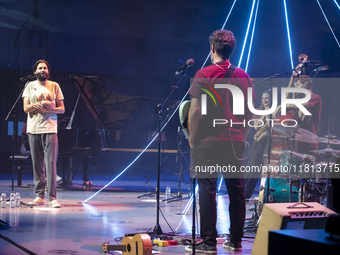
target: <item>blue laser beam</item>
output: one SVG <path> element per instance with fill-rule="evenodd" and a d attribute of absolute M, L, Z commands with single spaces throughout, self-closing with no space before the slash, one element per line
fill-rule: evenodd
<path fill-rule="evenodd" d="M 182 215 L 186 215 L 188 211 L 189 210 L 191 205 L 193 201 L 193 194 L 192 194 L 187 204 L 183 210 Z M 199 187 L 197 183 L 195 190 L 195 195 L 198 193 Z"/>
<path fill-rule="evenodd" d="M 261 0 L 258 0 L 257 3 L 255 15 L 253 26 L 251 38 L 251 40 L 248 53 L 246 66 L 245 71 L 246 72 L 248 71 L 248 67 L 250 56 L 251 51 L 252 47 L 253 40 L 255 29 L 257 17 L 258 11 L 259 1 Z"/>
<path fill-rule="evenodd" d="M 222 183 L 223 179 L 223 175 L 220 179 L 219 185 L 218 188 L 218 192 L 220 190 Z"/>
<path fill-rule="evenodd" d="M 223 30 L 225 27 L 231 13 L 237 0 L 234 0 L 233 4 L 227 16 L 223 25 L 221 29 Z M 211 53 L 210 51 L 202 66 L 201 65 L 201 69 L 204 67 L 209 58 L 211 54 Z"/>
<path fill-rule="evenodd" d="M 138 160 L 143 153 L 147 150 L 154 140 L 158 137 L 158 132 L 155 136 L 146 147 L 127 167 L 122 171 L 113 179 L 107 184 L 104 186 L 98 191 L 87 199 L 82 202 L 85 203 L 89 200 L 95 196 L 107 187 L 118 178 L 129 168 Z"/>
<path fill-rule="evenodd" d="M 289 48 L 290 56 L 291 68 L 294 69 L 292 54 L 291 41 L 290 35 L 289 24 L 288 17 L 287 13 L 286 0 L 284 0 L 284 4 L 285 16 L 287 31 L 287 33 Z"/>
<path fill-rule="evenodd" d="M 150 146 L 155 140 L 158 136 L 158 131 L 157 133 L 154 137 L 138 156 L 124 169 L 113 179 L 107 184 L 104 186 L 98 191 L 87 199 L 82 202 L 84 203 L 86 202 L 95 196 L 108 186 L 118 178 L 135 163 Z M 190 90 L 188 90 L 185 95 L 177 106 L 176 108 L 170 116 L 167 122 L 165 123 L 161 129 L 162 132 L 163 130 L 167 125 L 177 111 L 181 104 L 185 99 L 189 91 Z"/>
<path fill-rule="evenodd" d="M 321 6 L 319 2 L 319 0 L 317 0 L 317 2 L 319 6 L 326 21 L 333 35 L 333 36 L 335 39 L 340 49 L 340 45 L 338 40 L 334 33 L 334 32 L 324 12 L 322 7 Z"/>
<path fill-rule="evenodd" d="M 247 41 L 248 33 L 249 35 L 249 30 L 253 14 L 255 3 L 256 0 L 253 0 L 253 2 L 251 12 L 248 23 L 246 34 L 243 45 L 240 58 L 239 60 L 238 67 L 240 67 L 242 60 L 245 47 Z"/>
<path fill-rule="evenodd" d="M 339 4 L 335 1 L 337 0 L 334 0 L 335 3 L 339 9 L 340 11 L 340 7 Z"/>
<path fill-rule="evenodd" d="M 188 202 L 183 210 L 182 214 L 180 215 L 185 216 L 186 216 L 187 213 L 190 208 L 192 203 L 193 203 L 193 195 L 192 193 L 191 197 L 190 197 Z M 175 230 L 176 233 L 178 229 L 182 223 L 184 219 L 184 217 L 182 217 L 181 220 Z M 195 195 L 196 195 L 199 189 L 199 187 L 197 183 L 195 190 Z"/>
<path fill-rule="evenodd" d="M 221 29 L 224 29 L 227 22 L 233 9 L 235 4 L 237 0 L 234 0 L 233 4 L 229 12 L 223 25 Z"/>

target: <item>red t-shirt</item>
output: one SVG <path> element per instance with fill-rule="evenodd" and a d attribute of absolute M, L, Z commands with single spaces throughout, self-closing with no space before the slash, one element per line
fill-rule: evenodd
<path fill-rule="evenodd" d="M 247 91 L 250 86 L 253 90 L 253 99 L 257 98 L 256 97 L 253 85 L 247 73 L 240 68 L 236 68 L 230 77 L 225 76 L 226 73 L 230 64 L 229 61 L 222 61 L 204 68 L 196 72 L 190 91 L 190 96 L 201 99 L 201 94 L 207 94 L 207 115 L 201 115 L 201 117 L 195 141 L 231 141 L 244 141 L 243 130 L 245 125 L 248 125 L 247 120 L 243 126 L 243 122 L 245 119 L 245 115 L 233 115 L 233 96 L 229 90 L 230 89 L 215 89 L 218 96 L 215 93 L 210 87 L 214 88 L 214 84 L 231 84 L 237 86 L 243 92 L 245 105 L 245 111 L 247 106 Z M 229 121 L 226 124 L 213 126 L 213 119 L 221 119 Z M 209 95 L 206 91 L 210 92 L 212 96 Z M 216 102 L 215 105 L 214 98 Z"/>

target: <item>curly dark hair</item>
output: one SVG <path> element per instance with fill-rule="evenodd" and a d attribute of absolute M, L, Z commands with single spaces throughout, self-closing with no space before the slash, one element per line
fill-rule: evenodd
<path fill-rule="evenodd" d="M 41 63 L 45 63 L 47 65 L 49 73 L 51 72 L 49 63 L 47 61 L 43 60 L 39 60 L 34 64 L 33 71 L 34 73 L 36 71 L 39 64 Z"/>
<path fill-rule="evenodd" d="M 209 36 L 210 45 L 213 45 L 216 52 L 221 58 L 225 60 L 229 59 L 230 55 L 231 55 L 234 49 L 236 42 L 235 38 L 232 32 L 228 30 L 216 30 Z"/>

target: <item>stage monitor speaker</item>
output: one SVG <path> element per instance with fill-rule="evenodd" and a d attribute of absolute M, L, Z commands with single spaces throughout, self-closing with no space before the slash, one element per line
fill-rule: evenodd
<path fill-rule="evenodd" d="M 336 213 L 320 204 L 316 202 L 308 202 L 304 203 L 268 203 L 264 205 L 256 236 L 252 252 L 251 255 L 261 255 L 268 254 L 268 248 L 269 232 L 270 230 L 293 229 L 325 229 L 326 224 L 328 219 L 331 214 L 336 214 Z"/>

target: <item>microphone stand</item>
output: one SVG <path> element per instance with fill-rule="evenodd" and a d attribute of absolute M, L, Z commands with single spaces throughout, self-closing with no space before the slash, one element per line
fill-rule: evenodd
<path fill-rule="evenodd" d="M 269 168 L 270 164 L 271 156 L 272 136 L 272 125 L 269 125 L 268 140 L 268 156 L 267 160 L 268 164 L 267 177 L 265 190 L 266 194 L 265 202 L 267 203 L 269 202 L 270 174 Z M 273 75 L 263 79 L 258 82 L 259 84 L 264 82 L 268 80 L 270 81 L 270 91 L 271 89 L 270 98 L 270 108 L 272 107 L 273 97 L 273 92 L 274 78 L 287 74 L 294 71 L 294 69 L 282 73 Z"/>
<path fill-rule="evenodd" d="M 15 156 L 14 158 L 15 152 L 15 146 L 17 134 L 16 129 L 17 131 L 17 125 L 15 119 L 16 115 L 15 110 L 15 108 L 21 97 L 29 82 L 28 78 L 26 82 L 26 83 L 24 86 L 24 87 L 13 105 L 10 110 L 5 119 L 5 121 L 8 121 L 10 115 L 13 114 L 13 122 L 12 141 L 12 191 L 14 191 L 14 178 L 15 160 Z M 22 80 L 23 78 L 19 79 Z"/>
<path fill-rule="evenodd" d="M 161 103 L 157 105 L 157 106 L 153 114 L 150 118 L 149 120 L 150 122 L 154 119 L 157 114 L 158 116 L 158 159 L 157 180 L 157 188 L 156 193 L 157 207 L 157 211 L 156 224 L 153 231 L 154 236 L 153 239 L 162 234 L 163 233 L 161 227 L 159 223 L 160 197 L 160 185 L 161 163 L 161 130 L 162 116 L 164 112 L 163 108 L 165 103 L 169 98 L 174 90 L 178 88 L 178 84 L 183 77 L 186 73 L 188 69 L 186 69 L 181 72 L 181 76 L 179 78 L 168 93 L 167 95 Z"/>
<path fill-rule="evenodd" d="M 183 160 L 185 160 L 189 168 L 190 168 L 190 164 L 187 160 L 184 154 L 182 149 L 183 145 L 183 135 L 184 137 L 183 130 L 179 127 L 178 126 L 179 129 L 177 137 L 177 144 L 178 146 L 176 158 L 178 173 L 178 191 L 177 195 L 163 200 L 161 201 L 169 203 L 177 201 L 185 200 L 190 198 L 190 195 L 186 196 L 188 197 L 183 197 L 181 191 L 181 183 L 183 180 Z"/>

